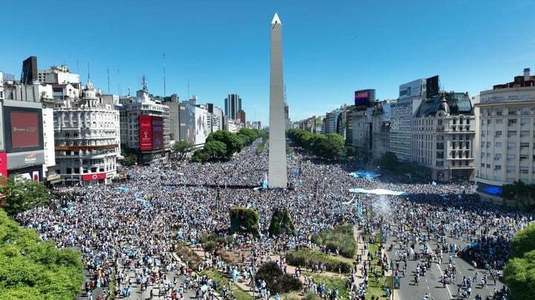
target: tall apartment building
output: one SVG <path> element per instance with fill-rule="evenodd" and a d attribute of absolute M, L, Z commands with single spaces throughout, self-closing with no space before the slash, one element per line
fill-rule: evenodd
<path fill-rule="evenodd" d="M 211 132 L 215 132 L 220 130 L 224 130 L 225 126 L 225 118 L 223 110 L 220 108 L 211 103 L 207 103 L 206 106 L 208 110 L 208 113 L 211 115 L 209 119 L 209 131 Z"/>
<path fill-rule="evenodd" d="M 163 104 L 169 108 L 169 123 L 170 141 L 180 141 L 180 109 L 185 107 L 181 107 L 178 96 L 174 94 L 169 97 L 165 97 Z"/>
<path fill-rule="evenodd" d="M 432 169 L 432 179 L 444 182 L 455 180 L 465 181 L 473 179 L 474 164 L 473 143 L 475 135 L 475 119 L 471 102 L 467 93 L 443 92 L 422 101 L 415 116 L 412 120 L 411 145 L 412 161 Z"/>
<path fill-rule="evenodd" d="M 426 90 L 426 79 L 419 79 L 400 85 L 399 90 L 399 97 L 397 102 L 391 105 L 392 110 L 390 134 L 390 151 L 396 154 L 397 158 L 402 161 L 411 161 L 411 144 L 410 140 L 412 131 L 411 128 L 412 117 L 416 112 L 421 102 L 425 98 Z"/>
<path fill-rule="evenodd" d="M 152 98 L 149 94 L 145 79 L 141 90 L 137 91 L 136 97 L 125 97 L 120 99 L 121 104 L 120 111 L 120 133 L 121 147 L 136 154 L 140 163 L 149 163 L 154 160 L 159 159 L 167 159 L 170 148 L 169 107 Z"/>
<path fill-rule="evenodd" d="M 90 81 L 88 82 L 79 99 L 68 99 L 63 106 L 54 109 L 55 153 L 57 161 L 56 173 L 60 175 L 63 183 L 69 185 L 75 184 L 110 183 L 116 175 L 117 158 L 120 154 L 119 112 L 112 103 L 106 103 Z"/>
<path fill-rule="evenodd" d="M 389 101 L 381 101 L 379 102 L 374 102 L 372 106 L 365 109 L 355 109 L 351 114 L 351 122 L 352 131 L 351 144 L 361 151 L 370 155 L 370 158 L 378 159 L 384 155 L 389 150 L 390 138 L 390 127 L 391 109 Z"/>
<path fill-rule="evenodd" d="M 501 197 L 503 185 L 519 181 L 529 184 L 535 184 L 535 76 L 530 75 L 530 69 L 525 69 L 523 75 L 514 77 L 514 81 L 509 83 L 494 85 L 493 89 L 481 92 L 478 106 L 479 110 L 479 124 L 480 130 L 479 139 L 480 149 L 477 155 L 477 163 L 476 180 L 478 192 L 483 196 L 497 199 Z"/>

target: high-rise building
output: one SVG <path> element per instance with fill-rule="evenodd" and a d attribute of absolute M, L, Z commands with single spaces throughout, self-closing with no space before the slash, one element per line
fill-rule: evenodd
<path fill-rule="evenodd" d="M 271 24 L 271 53 L 270 76 L 270 95 L 269 151 L 269 172 L 268 179 L 270 188 L 287 188 L 287 167 L 286 144 L 286 136 L 285 138 L 286 127 L 284 107 L 284 92 L 282 54 L 282 24 L 277 14 L 275 14 Z"/>
<path fill-rule="evenodd" d="M 439 76 L 434 76 L 429 78 L 416 80 L 400 85 L 399 90 L 399 97 L 397 102 L 391 105 L 392 110 L 390 134 L 390 151 L 396 154 L 397 158 L 402 161 L 411 161 L 411 145 L 412 119 L 417 112 L 421 102 L 425 99 L 438 94 L 439 84 Z"/>
<path fill-rule="evenodd" d="M 523 75 L 515 76 L 513 82 L 495 85 L 493 89 L 480 92 L 479 103 L 475 105 L 479 110 L 479 149 L 476 156 L 476 174 L 475 179 L 478 191 L 482 196 L 499 199 L 502 195 L 502 186 L 517 181 L 521 181 L 526 184 L 535 184 L 535 178 L 535 123 L 535 76 L 530 75 L 530 69 L 525 69 Z"/>
<path fill-rule="evenodd" d="M 236 120 L 241 123 L 244 124 L 246 123 L 246 115 L 245 111 L 241 110 L 239 111 L 238 111 Z"/>
<path fill-rule="evenodd" d="M 164 97 L 164 101 L 163 104 L 169 107 L 169 123 L 170 141 L 180 141 L 180 111 L 181 107 L 178 96 L 174 94 L 169 97 Z"/>
<path fill-rule="evenodd" d="M 228 119 L 237 120 L 238 118 L 238 113 L 243 110 L 242 109 L 242 100 L 239 96 L 238 94 L 229 94 L 225 100 L 225 115 Z"/>
<path fill-rule="evenodd" d="M 207 104 L 208 113 L 211 114 L 209 125 L 210 132 L 215 132 L 219 130 L 224 130 L 225 126 L 225 117 L 223 111 L 220 107 L 218 107 L 211 103 Z"/>

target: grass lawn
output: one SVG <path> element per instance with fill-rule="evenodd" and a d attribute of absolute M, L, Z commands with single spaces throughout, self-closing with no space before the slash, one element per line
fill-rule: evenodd
<path fill-rule="evenodd" d="M 381 299 L 387 299 L 384 294 L 384 287 L 386 282 L 386 278 L 380 274 L 379 276 L 375 276 L 374 272 L 370 271 L 368 275 L 368 289 L 366 295 L 366 299 L 370 299 L 373 297 Z M 371 263 L 372 269 L 377 266 L 379 259 L 375 254 L 379 248 L 381 238 L 377 235 L 376 242 L 368 244 L 368 251 L 374 255 Z"/>
<path fill-rule="evenodd" d="M 198 273 L 202 276 L 206 276 L 213 280 L 217 283 L 218 291 L 224 287 L 228 287 L 230 285 L 231 290 L 234 297 L 238 300 L 252 300 L 253 298 L 251 295 L 234 284 L 220 272 L 214 269 L 208 269 Z"/>
<path fill-rule="evenodd" d="M 345 224 L 336 226 L 332 229 L 325 230 L 314 236 L 313 239 L 316 244 L 325 246 L 328 250 L 334 251 L 338 250 L 339 254 L 347 258 L 353 258 L 355 255 L 357 246 L 354 238 L 353 231 L 353 226 L 349 224 Z"/>
<path fill-rule="evenodd" d="M 342 276 L 328 276 L 314 273 L 306 272 L 306 276 L 310 277 L 315 283 L 319 284 L 323 284 L 330 290 L 334 289 L 338 290 L 339 299 L 349 299 L 349 291 L 346 286 L 347 279 Z"/>

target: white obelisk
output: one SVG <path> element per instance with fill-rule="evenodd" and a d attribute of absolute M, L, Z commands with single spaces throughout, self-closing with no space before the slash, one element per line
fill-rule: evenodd
<path fill-rule="evenodd" d="M 271 25 L 271 50 L 270 73 L 270 112 L 269 135 L 269 167 L 268 184 L 270 188 L 287 188 L 288 181 L 287 176 L 286 135 L 286 125 L 284 109 L 283 94 L 282 51 L 282 25 L 278 15 L 275 13 Z"/>

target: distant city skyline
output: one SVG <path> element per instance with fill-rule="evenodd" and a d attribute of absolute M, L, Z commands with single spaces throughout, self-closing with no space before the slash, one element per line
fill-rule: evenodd
<path fill-rule="evenodd" d="M 164 95 L 163 69 L 166 69 L 166 90 L 168 95 L 175 93 L 183 100 L 195 94 L 201 102 L 209 102 L 224 108 L 224 99 L 230 93 L 239 93 L 249 119 L 267 123 L 269 98 L 269 22 L 276 11 L 285 24 L 284 57 L 287 100 L 292 121 L 322 114 L 344 104 L 352 104 L 354 90 L 376 88 L 378 99 L 397 99 L 399 85 L 413 80 L 439 74 L 444 90 L 467 91 L 473 96 L 495 84 L 507 81 L 513 75 L 519 75 L 524 67 L 535 68 L 535 36 L 530 28 L 535 28 L 535 19 L 530 15 L 535 9 L 535 1 L 515 1 L 505 5 L 503 1 L 450 1 L 443 3 L 424 1 L 409 1 L 401 3 L 384 3 L 345 1 L 333 3 L 311 3 L 307 1 L 265 1 L 260 4 L 242 0 L 216 1 L 157 1 L 149 2 L 104 1 L 81 2 L 67 1 L 20 1 L 8 0 L 3 2 L 4 18 L 4 46 L 0 50 L 0 70 L 20 77 L 22 61 L 32 54 L 38 56 L 39 70 L 55 65 L 66 64 L 86 82 L 89 64 L 92 80 L 96 86 L 107 92 L 107 72 L 109 68 L 112 93 L 127 94 L 129 87 L 132 95 L 141 87 L 141 76 L 146 75 L 151 94 Z"/>

